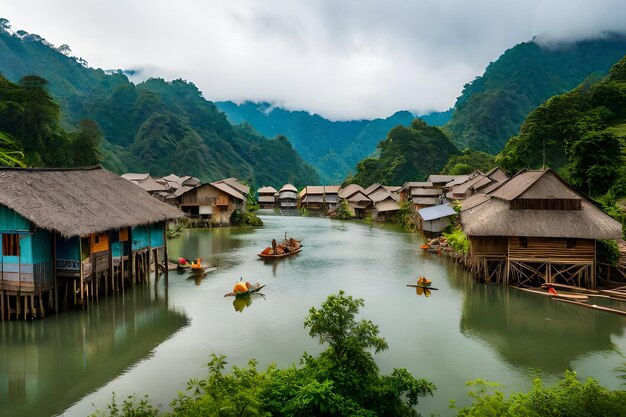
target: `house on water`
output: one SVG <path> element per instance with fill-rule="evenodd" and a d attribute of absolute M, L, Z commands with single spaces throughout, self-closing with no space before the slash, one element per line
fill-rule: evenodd
<path fill-rule="evenodd" d="M 275 208 L 277 191 L 274 187 L 269 186 L 265 186 L 258 189 L 258 200 L 259 206 L 263 209 L 271 209 Z"/>
<path fill-rule="evenodd" d="M 282 213 L 296 210 L 298 203 L 298 194 L 297 189 L 294 185 L 287 183 L 279 190 L 277 198 L 278 200 L 278 205 Z"/>
<path fill-rule="evenodd" d="M 600 239 L 620 239 L 622 225 L 594 205 L 590 200 L 574 189 L 551 169 L 536 171 L 522 171 L 489 193 L 473 195 L 462 203 L 461 219 L 462 227 L 470 242 L 469 266 L 478 280 L 534 286 L 544 283 L 557 283 L 596 288 L 596 241 Z"/>
<path fill-rule="evenodd" d="M 205 219 L 214 224 L 226 226 L 230 224 L 230 218 L 234 210 L 245 210 L 246 196 L 237 189 L 224 182 L 220 182 L 206 183 L 185 192 L 180 196 L 180 207 L 189 217 Z"/>
<path fill-rule="evenodd" d="M 350 184 L 340 190 L 338 194 L 339 198 L 347 201 L 350 212 L 358 219 L 364 219 L 367 215 L 373 201 L 365 195 L 363 187 L 357 184 Z"/>
<path fill-rule="evenodd" d="M 0 168 L 0 230 L 2 234 L 0 268 L 0 311 L 2 318 L 43 316 L 48 307 L 58 311 L 60 303 L 82 305 L 102 295 L 123 289 L 124 283 L 148 279 L 152 256 L 156 263 L 160 249 L 166 257 L 166 224 L 168 220 L 184 217 L 181 211 L 155 199 L 138 186 L 100 167 L 101 166 L 74 169 L 42 169 Z"/>

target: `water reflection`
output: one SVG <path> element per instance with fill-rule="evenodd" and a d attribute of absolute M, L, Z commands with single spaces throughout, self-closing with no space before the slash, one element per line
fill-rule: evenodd
<path fill-rule="evenodd" d="M 517 367 L 534 368 L 556 374 L 562 373 L 564 369 L 570 368 L 576 359 L 594 352 L 613 351 L 612 336 L 623 336 L 624 321 L 606 313 L 560 303 L 548 298 L 511 289 L 486 285 L 475 285 L 471 295 L 465 298 L 460 326 L 463 333 L 471 337 L 482 341 L 495 350 L 502 359 Z"/>
<path fill-rule="evenodd" d="M 256 300 L 262 299 L 265 300 L 265 294 L 259 293 L 254 295 L 246 297 L 235 297 L 232 304 L 236 312 L 243 312 L 243 310 L 251 306 L 254 300 L 257 302 Z"/>
<path fill-rule="evenodd" d="M 88 393 L 117 376 L 130 366 L 148 355 L 157 345 L 187 324 L 187 319 L 183 314 L 169 310 L 163 295 L 151 290 L 149 285 L 135 288 L 122 295 L 101 300 L 96 307 L 87 311 L 65 312 L 61 315 L 31 322 L 1 322 L 0 330 L 0 415 L 13 416 L 52 415 L 59 412 Z"/>

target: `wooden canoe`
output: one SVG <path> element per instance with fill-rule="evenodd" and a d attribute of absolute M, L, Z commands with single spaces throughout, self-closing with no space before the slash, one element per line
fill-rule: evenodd
<path fill-rule="evenodd" d="M 282 254 L 267 254 L 259 253 L 258 256 L 264 259 L 276 259 L 281 258 L 299 253 L 302 249 L 302 247 L 299 248 L 292 251 L 286 252 Z"/>
<path fill-rule="evenodd" d="M 571 300 L 580 301 L 585 301 L 589 299 L 588 295 L 580 294 L 575 294 L 563 292 L 559 292 L 558 294 L 552 294 L 548 292 L 544 291 L 540 289 L 528 288 L 517 287 L 513 287 L 520 290 L 550 297 L 555 298 L 567 299 Z"/>
<path fill-rule="evenodd" d="M 235 292 L 226 293 L 223 297 L 234 296 L 238 298 L 248 297 L 254 294 L 259 292 L 261 289 L 265 287 L 265 285 L 261 285 L 257 283 L 251 287 L 250 288 L 247 292 L 233 293 Z"/>

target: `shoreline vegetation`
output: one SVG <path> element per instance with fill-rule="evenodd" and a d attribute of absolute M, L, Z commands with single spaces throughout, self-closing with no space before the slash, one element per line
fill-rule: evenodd
<path fill-rule="evenodd" d="M 298 366 L 281 369 L 272 364 L 262 371 L 257 369 L 257 362 L 251 358 L 245 368 L 233 365 L 228 373 L 226 355 L 211 354 L 207 364 L 208 374 L 206 378 L 189 380 L 186 389 L 169 402 L 170 411 L 163 411 L 156 407 L 150 398 L 132 395 L 119 402 L 114 392 L 106 409 L 94 411 L 90 417 L 230 416 L 359 416 L 363 417 L 386 416 L 392 417 L 419 416 L 418 407 L 420 398 L 434 395 L 436 388 L 431 382 L 413 376 L 405 369 L 395 369 L 388 375 L 381 375 L 373 355 L 389 348 L 384 338 L 379 335 L 378 326 L 368 320 L 356 318 L 365 301 L 340 291 L 327 297 L 320 308 L 311 307 L 303 325 L 311 337 L 328 347 L 316 357 L 304 353 Z M 540 378 L 535 378 L 530 391 L 505 395 L 500 384 L 482 379 L 467 382 L 472 404 L 458 408 L 454 399 L 449 407 L 456 411 L 456 415 L 466 417 L 493 416 L 541 416 L 545 417 L 618 416 L 626 409 L 626 390 L 612 390 L 602 386 L 591 377 L 581 382 L 573 371 L 568 371 L 552 386 L 546 388 Z M 626 385 L 626 364 L 614 370 Z"/>

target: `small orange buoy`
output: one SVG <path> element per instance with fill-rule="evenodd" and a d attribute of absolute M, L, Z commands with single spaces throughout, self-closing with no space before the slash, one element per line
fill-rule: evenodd
<path fill-rule="evenodd" d="M 426 250 L 430 247 L 428 246 L 430 245 L 424 244 L 420 246 L 421 249 Z"/>

